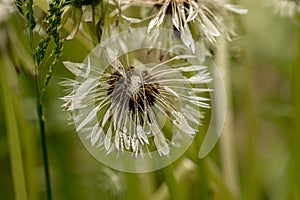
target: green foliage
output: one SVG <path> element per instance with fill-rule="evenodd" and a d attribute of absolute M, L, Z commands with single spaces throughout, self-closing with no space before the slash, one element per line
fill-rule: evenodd
<path fill-rule="evenodd" d="M 55 45 L 50 56 L 55 58 L 53 60 L 49 67 L 48 72 L 46 75 L 44 83 L 42 87 L 42 93 L 44 93 L 47 86 L 50 80 L 52 72 L 54 67 L 58 62 L 60 57 L 61 57 L 63 48 L 63 41 L 60 37 L 58 30 L 58 28 L 61 22 L 62 13 L 63 11 L 62 10 L 64 5 L 63 1 L 55 0 L 56 1 L 52 1 L 49 5 L 49 8 L 47 12 L 48 14 L 45 20 L 48 26 L 46 30 L 46 35 L 38 44 L 36 49 L 34 53 L 34 56 L 36 60 L 36 65 L 40 68 L 40 72 L 42 71 L 41 66 L 41 64 L 44 58 L 51 39 L 52 38 L 54 39 L 54 43 Z"/>
<path fill-rule="evenodd" d="M 51 35 L 53 37 L 55 45 L 53 50 L 50 56 L 52 56 L 55 58 L 49 67 L 48 73 L 46 75 L 45 82 L 42 89 L 44 94 L 44 92 L 50 80 L 52 72 L 54 67 L 58 62 L 61 56 L 62 56 L 63 46 L 63 41 L 60 37 L 58 30 L 58 28 L 61 22 L 63 3 L 62 4 L 63 1 L 56 0 L 51 3 L 50 4 L 49 12 L 50 14 L 46 19 L 49 26 L 47 29 L 47 35 Z M 39 53 L 38 50 L 37 48 L 36 55 L 40 54 Z M 36 60 L 39 63 L 40 58 Z M 40 42 L 43 43 L 44 41 Z"/>
<path fill-rule="evenodd" d="M 15 4 L 18 10 L 21 14 L 24 14 L 23 9 L 23 1 L 21 0 L 15 0 Z"/>
<path fill-rule="evenodd" d="M 33 30 L 35 28 L 36 24 L 36 23 L 33 13 L 33 0 L 26 0 L 24 6 L 26 9 L 26 11 L 24 12 L 27 22 L 27 26 L 31 29 Z M 19 3 L 16 4 L 19 5 Z"/>

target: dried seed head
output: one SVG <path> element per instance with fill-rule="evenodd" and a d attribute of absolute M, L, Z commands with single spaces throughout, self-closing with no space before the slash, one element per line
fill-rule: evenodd
<path fill-rule="evenodd" d="M 197 107 L 210 107 L 205 103 L 206 99 L 198 96 L 189 85 L 203 83 L 209 81 L 205 73 L 199 73 L 203 67 L 195 66 L 176 68 L 171 68 L 159 64 L 142 66 L 130 67 L 126 71 L 125 68 L 118 70 L 111 65 L 105 72 L 97 73 L 98 78 L 83 72 L 85 78 L 81 80 L 83 82 L 64 82 L 64 85 L 74 85 L 72 92 L 63 99 L 66 101 L 65 107 L 69 110 L 73 111 L 82 110 L 90 105 L 95 104 L 85 115 L 79 114 L 73 118 L 77 126 L 77 131 L 92 130 L 88 134 L 92 145 L 103 146 L 109 152 L 115 150 L 119 152 L 126 151 L 131 151 L 134 157 L 144 152 L 148 152 L 150 147 L 153 148 L 153 144 L 160 155 L 168 155 L 170 151 L 168 143 L 169 139 L 173 141 L 176 134 L 169 136 L 165 135 L 162 130 L 164 126 L 164 122 L 169 121 L 174 129 L 188 135 L 194 135 L 199 124 L 201 116 Z M 65 65 L 75 74 L 79 73 L 77 66 L 83 67 L 88 72 L 92 72 L 98 70 L 95 67 L 87 65 L 69 63 Z M 188 72 L 195 74 L 187 79 L 180 72 Z M 92 125 L 91 129 L 87 128 Z"/>

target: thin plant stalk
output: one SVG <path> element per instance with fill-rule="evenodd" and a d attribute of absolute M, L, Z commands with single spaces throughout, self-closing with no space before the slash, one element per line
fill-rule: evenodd
<path fill-rule="evenodd" d="M 6 55 L 0 59 L 0 65 L 3 70 L 3 74 L 0 78 L 0 84 L 1 96 L 3 104 L 4 114 L 6 124 L 8 144 L 8 148 L 10 155 L 10 159 L 12 171 L 13 183 L 14 189 L 15 199 L 22 199 L 26 200 L 28 198 L 27 194 L 25 177 L 23 160 L 22 156 L 21 145 L 19 134 L 18 125 L 18 119 L 15 112 L 16 94 L 12 91 L 17 86 L 13 83 L 15 81 L 12 70 L 14 68 Z"/>
<path fill-rule="evenodd" d="M 216 164 L 213 160 L 208 158 L 206 161 L 206 163 L 207 167 L 206 167 L 209 180 L 214 184 L 211 184 L 212 189 L 216 194 L 217 197 L 219 195 L 220 198 L 215 198 L 218 199 L 234 200 L 237 198 L 235 197 L 234 197 L 228 186 L 224 181 L 223 179 L 224 179 L 221 175 L 220 171 Z"/>
<path fill-rule="evenodd" d="M 201 159 L 197 161 L 199 162 L 198 163 L 199 171 L 198 169 L 200 176 L 200 188 L 201 194 L 200 192 L 201 198 L 202 199 L 210 199 L 209 194 L 208 178 L 207 169 L 206 159 Z"/>
<path fill-rule="evenodd" d="M 172 169 L 171 173 L 172 172 L 175 176 L 177 184 L 179 182 L 181 183 L 187 181 L 188 178 L 190 174 L 196 173 L 196 169 L 197 167 L 195 163 L 189 159 L 188 158 L 184 158 L 179 164 L 174 171 L 174 174 Z M 166 185 L 167 181 L 166 181 L 165 183 L 161 184 L 161 186 L 157 189 L 156 190 L 151 197 L 150 200 L 158 200 L 173 199 L 169 191 L 168 192 L 169 186 Z M 177 196 L 182 194 L 177 194 L 175 198 L 179 199 L 183 199 L 182 196 Z"/>
<path fill-rule="evenodd" d="M 228 186 L 233 194 L 239 199 L 240 193 L 238 181 L 237 164 L 236 157 L 235 142 L 234 131 L 232 126 L 233 120 L 233 110 L 231 104 L 231 97 L 230 82 L 229 75 L 230 77 L 228 58 L 228 49 L 226 41 L 222 38 L 219 42 L 218 50 L 216 56 L 216 63 L 219 68 L 221 72 L 224 84 L 226 91 L 226 96 L 227 108 L 226 119 L 223 130 L 220 140 L 222 161 L 224 177 Z M 216 101 L 218 104 L 218 98 Z"/>
<path fill-rule="evenodd" d="M 209 195 L 209 190 L 208 176 L 207 172 L 208 172 L 207 166 L 208 168 L 206 158 L 200 158 L 202 159 L 197 158 L 196 162 L 198 166 L 198 172 L 200 176 L 200 199 L 204 199 L 208 200 L 210 198 Z M 195 144 L 198 150 L 199 149 L 201 148 L 201 144 L 204 139 L 204 135 L 199 133 L 199 134 L 196 135 L 195 141 L 197 141 Z"/>
<path fill-rule="evenodd" d="M 38 183 L 36 175 L 36 167 L 37 161 L 36 146 L 34 145 L 36 142 L 35 137 L 32 133 L 31 127 L 29 126 L 27 122 L 24 118 L 23 113 L 21 113 L 20 106 L 20 100 L 18 97 L 16 104 L 17 106 L 15 111 L 16 113 L 20 129 L 22 132 L 21 139 L 24 151 L 24 160 L 26 176 L 27 189 L 28 193 L 28 199 L 32 200 L 36 200 L 39 199 Z"/>
<path fill-rule="evenodd" d="M 141 199 L 149 199 L 150 196 L 154 193 L 156 188 L 154 187 L 156 186 L 155 183 L 156 179 L 155 181 L 155 176 L 154 172 L 150 173 L 139 174 L 139 182 L 141 182 L 145 185 L 147 185 L 147 187 L 143 187 L 143 192 L 141 194 Z"/>
<path fill-rule="evenodd" d="M 291 141 L 292 154 L 291 159 L 291 166 L 290 175 L 291 179 L 290 183 L 291 185 L 289 194 L 288 199 L 292 199 L 299 200 L 300 198 L 299 186 L 300 184 L 300 175 L 298 171 L 299 169 L 300 157 L 299 159 L 298 151 L 300 143 L 300 138 L 299 134 L 300 126 L 300 80 L 299 76 L 300 74 L 300 21 L 300 14 L 298 14 L 298 40 L 297 47 L 298 49 L 297 56 L 294 63 L 293 67 L 292 78 L 292 92 L 293 114 L 293 127 L 290 139 Z"/>
<path fill-rule="evenodd" d="M 42 102 L 42 98 L 40 90 L 40 81 L 38 77 L 39 77 L 40 71 L 35 61 L 35 69 L 36 73 L 38 73 L 34 79 L 35 81 L 36 101 L 36 107 L 38 118 L 39 127 L 39 131 L 41 136 L 41 144 L 43 159 L 44 174 L 45 178 L 46 189 L 47 199 L 50 200 L 52 199 L 51 190 L 50 174 L 49 170 L 49 166 L 46 142 L 46 136 L 45 119 Z M 34 56 L 33 49 L 34 47 L 33 30 L 29 27 L 29 34 L 30 50 L 32 55 Z M 32 6 L 29 10 L 28 14 L 31 15 L 30 18 L 33 17 Z M 33 5 L 33 0 L 29 0 L 29 5 Z M 32 27 L 31 23 L 33 23 L 29 20 L 28 22 L 30 27 Z"/>
<path fill-rule="evenodd" d="M 126 195 L 128 200 L 133 200 L 140 199 L 140 191 L 141 191 L 139 187 L 140 183 L 139 185 L 137 174 L 127 173 L 125 173 L 126 189 Z"/>
<path fill-rule="evenodd" d="M 238 20 L 239 28 L 241 33 L 246 36 L 245 43 L 241 44 L 241 49 L 243 49 L 240 59 L 239 64 L 243 66 L 242 79 L 244 80 L 243 85 L 243 89 L 244 93 L 241 95 L 243 96 L 244 110 L 245 119 L 247 123 L 246 132 L 246 159 L 246 169 L 244 169 L 247 173 L 247 178 L 243 185 L 243 197 L 247 200 L 258 199 L 260 198 L 259 194 L 261 186 L 261 178 L 259 174 L 259 164 L 257 160 L 255 142 L 257 136 L 258 128 L 258 124 L 257 117 L 255 111 L 255 105 L 253 99 L 253 92 L 251 88 L 251 84 L 253 81 L 253 72 L 254 68 L 253 64 L 253 57 L 251 48 L 246 43 L 250 42 L 247 36 L 247 28 L 245 25 L 245 21 L 241 18 L 237 18 Z"/>
<path fill-rule="evenodd" d="M 47 199 L 50 200 L 52 199 L 51 190 L 51 185 L 49 167 L 48 156 L 47 149 L 46 138 L 45 119 L 43 109 L 42 101 L 41 99 L 38 81 L 36 78 L 35 82 L 36 92 L 36 106 L 38 117 L 39 125 L 39 129 L 41 136 L 41 144 L 43 159 L 44 172 L 45 180 L 46 187 Z"/>
<path fill-rule="evenodd" d="M 243 186 L 244 190 L 243 193 L 243 197 L 250 200 L 254 199 L 258 199 L 259 190 L 261 186 L 257 159 L 256 158 L 256 149 L 255 144 L 257 129 L 257 118 L 255 112 L 255 106 L 253 103 L 253 96 L 251 88 L 251 83 L 253 80 L 253 72 L 254 66 L 252 66 L 253 55 L 251 54 L 251 50 L 245 43 L 241 45 L 243 50 L 239 63 L 243 67 L 242 78 L 244 80 L 243 89 L 244 93 L 243 94 L 244 110 L 245 119 L 247 123 L 246 132 L 246 156 L 247 168 L 245 169 L 247 172 L 247 178 Z M 247 32 L 244 21 L 239 17 L 239 26 L 242 33 L 247 36 Z M 246 44 L 248 41 L 246 38 Z"/>
<path fill-rule="evenodd" d="M 173 166 L 172 165 L 168 165 L 168 166 L 162 169 L 163 175 L 164 173 L 165 181 L 165 182 L 168 187 L 170 195 L 172 200 L 180 200 L 180 192 L 177 181 L 176 180 L 174 174 Z"/>

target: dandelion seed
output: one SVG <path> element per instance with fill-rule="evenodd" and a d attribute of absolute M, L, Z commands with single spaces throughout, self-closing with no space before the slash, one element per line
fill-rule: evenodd
<path fill-rule="evenodd" d="M 103 148 L 108 154 L 114 152 L 121 153 L 125 151 L 131 152 L 133 157 L 144 156 L 145 153 L 156 151 L 162 156 L 166 156 L 170 154 L 170 145 L 178 146 L 182 138 L 179 134 L 184 134 L 193 137 L 195 134 L 203 116 L 199 111 L 200 107 L 209 107 L 209 105 L 204 97 L 200 97 L 191 85 L 196 85 L 199 87 L 203 84 L 210 81 L 205 66 L 195 65 L 190 65 L 184 68 L 182 66 L 186 65 L 186 60 L 189 56 L 182 55 L 169 59 L 175 60 L 180 67 L 174 67 L 161 64 L 151 64 L 125 67 L 119 60 L 111 63 L 118 63 L 117 67 L 112 64 L 104 71 L 95 66 L 92 66 L 90 60 L 86 63 L 88 64 L 65 62 L 65 66 L 77 77 L 77 81 L 69 80 L 62 81 L 62 85 L 68 87 L 73 87 L 69 94 L 62 98 L 65 102 L 65 110 L 73 112 L 73 119 L 76 126 L 76 130 L 81 134 L 87 134 L 87 137 L 90 141 L 91 146 Z M 175 131 L 167 134 L 164 129 L 166 123 L 170 124 L 170 128 Z M 89 112 L 80 112 L 90 107 Z M 205 87 L 200 90 L 205 92 Z"/>

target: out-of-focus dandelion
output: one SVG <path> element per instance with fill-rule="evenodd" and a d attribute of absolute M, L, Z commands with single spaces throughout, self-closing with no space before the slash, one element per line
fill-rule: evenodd
<path fill-rule="evenodd" d="M 137 23 L 141 22 L 141 20 L 137 18 L 127 17 L 122 13 L 123 9 L 128 8 L 128 1 L 112 0 L 111 1 L 105 0 L 90 0 L 88 1 L 78 0 L 76 1 L 72 1 L 66 5 L 63 12 L 62 23 L 61 27 L 66 23 L 68 19 L 72 19 L 73 23 L 73 27 L 71 32 L 69 34 L 65 39 L 70 40 L 74 38 L 80 27 L 82 21 L 91 24 L 95 24 L 95 30 L 99 41 L 100 41 L 103 33 L 104 19 L 109 5 L 111 10 L 108 17 L 114 20 L 115 24 L 107 26 L 104 33 L 108 35 L 104 36 L 109 36 L 108 32 L 113 28 L 118 27 L 122 27 L 126 30 L 129 27 L 128 24 Z M 123 7 L 127 5 L 127 8 Z"/>
<path fill-rule="evenodd" d="M 282 17 L 286 17 L 291 18 L 295 16 L 296 14 L 300 12 L 300 5 L 299 7 L 300 2 L 296 0 L 269 0 L 268 3 L 269 5 L 273 7 L 275 14 L 276 14 Z"/>
<path fill-rule="evenodd" d="M 102 27 L 103 20 L 105 13 L 106 5 L 104 5 L 106 1 L 96 0 L 77 0 L 73 1 L 70 1 L 65 7 L 63 12 L 62 21 L 62 27 L 70 17 L 73 21 L 73 26 L 72 30 L 69 34 L 65 39 L 70 40 L 74 38 L 79 29 L 82 20 L 85 22 L 91 23 L 95 23 L 98 29 Z"/>
<path fill-rule="evenodd" d="M 193 48 L 193 44 L 191 44 L 190 40 L 186 40 L 185 38 L 192 38 L 199 41 L 206 43 L 208 42 L 214 44 L 218 37 L 225 37 L 226 39 L 230 39 L 230 35 L 234 33 L 230 23 L 232 23 L 228 19 L 232 13 L 242 14 L 246 14 L 247 10 L 234 5 L 221 3 L 223 2 L 216 0 L 160 0 L 158 1 L 152 1 L 144 2 L 144 4 L 150 4 L 154 5 L 159 8 L 157 13 L 150 22 L 148 27 L 148 31 L 150 34 L 153 29 L 162 27 L 176 30 L 180 32 L 183 40 L 186 46 Z"/>
<path fill-rule="evenodd" d="M 6 19 L 7 21 L 10 16 L 11 11 L 12 13 L 12 5 L 8 2 L 0 2 L 0 42 L 0 54 L 1 56 L 1 51 L 3 51 L 7 48 L 8 38 L 8 34 L 6 30 Z"/>
<path fill-rule="evenodd" d="M 126 184 L 124 178 L 121 173 L 116 172 L 104 166 L 98 174 L 98 182 L 94 185 L 92 185 L 97 187 L 97 188 L 104 196 L 101 197 L 104 199 L 119 199 L 121 200 L 126 199 Z"/>
<path fill-rule="evenodd" d="M 180 135 L 185 134 L 192 137 L 197 132 L 197 128 L 203 115 L 199 111 L 200 107 L 209 108 L 208 99 L 198 95 L 209 90 L 199 85 L 207 83 L 211 80 L 205 66 L 187 64 L 185 60 L 189 56 L 179 55 L 159 64 L 131 66 L 126 67 L 118 60 L 113 61 L 109 67 L 105 70 L 101 70 L 99 66 L 91 66 L 89 58 L 87 64 L 80 63 L 64 62 L 65 66 L 75 75 L 77 76 L 77 80 L 67 80 L 62 82 L 62 85 L 68 87 L 69 94 L 62 98 L 66 103 L 64 105 L 65 110 L 72 111 L 72 115 L 76 126 L 76 131 L 86 134 L 92 146 L 98 147 L 102 147 L 109 153 L 113 151 L 120 153 L 127 151 L 132 152 L 132 156 L 136 158 L 139 154 L 143 157 L 145 153 L 156 151 L 162 156 L 170 153 L 170 145 L 176 146 L 181 137 Z M 92 105 L 92 107 L 86 114 L 80 111 Z M 177 62 L 176 67 L 166 65 L 175 61 Z M 109 56 L 114 52 L 108 52 Z M 193 88 L 191 85 L 198 86 Z"/>
<path fill-rule="evenodd" d="M 13 15 L 16 9 L 15 8 L 14 1 L 10 0 L 3 0 L 1 1 L 0 2 L 0 58 L 3 56 L 8 56 L 9 58 L 14 64 L 18 72 L 22 69 L 26 72 L 31 75 L 35 74 L 33 66 L 33 61 L 30 55 L 29 54 L 22 45 L 18 36 L 12 28 L 9 21 L 12 16 L 13 18 Z"/>

